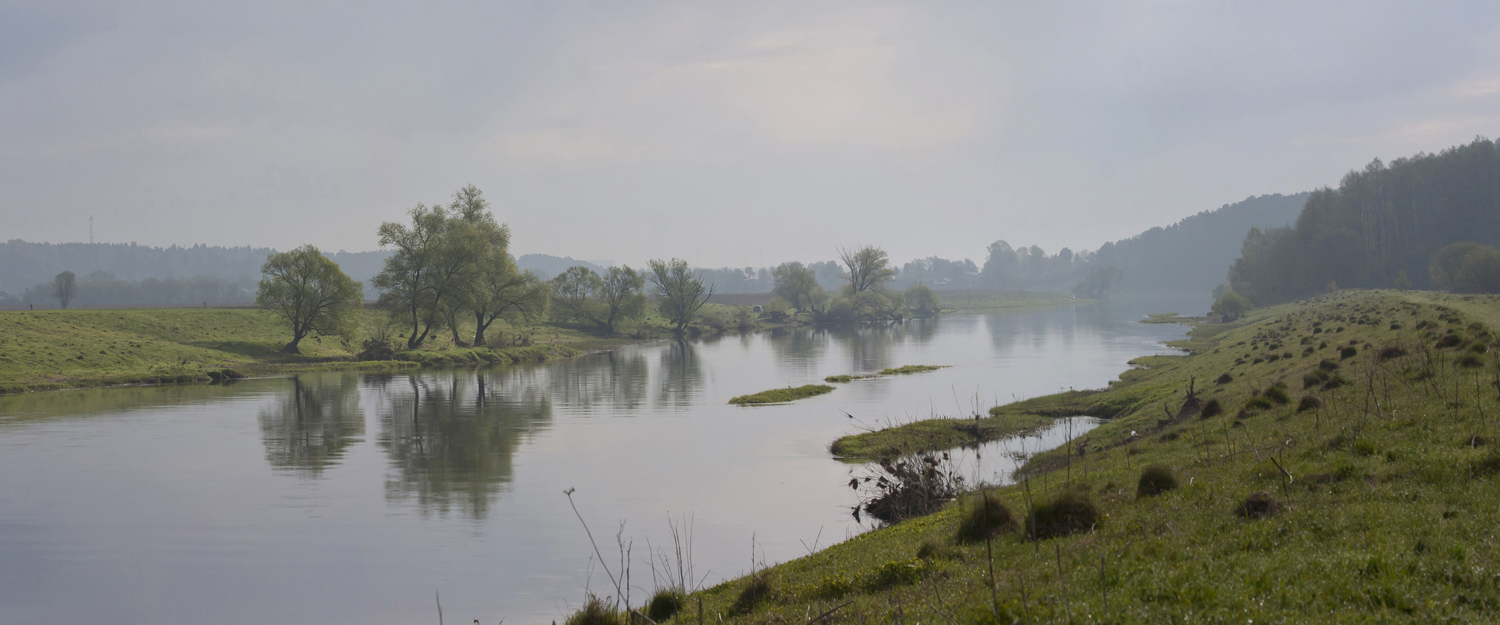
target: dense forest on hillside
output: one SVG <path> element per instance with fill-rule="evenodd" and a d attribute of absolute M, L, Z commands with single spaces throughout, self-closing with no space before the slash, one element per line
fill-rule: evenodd
<path fill-rule="evenodd" d="M 1421 153 L 1386 164 L 1377 159 L 1361 170 L 1348 172 L 1337 189 L 1322 188 L 1312 193 L 1294 226 L 1253 231 L 1242 241 L 1241 256 L 1229 270 L 1230 288 L 1259 305 L 1295 300 L 1339 288 L 1362 287 L 1432 288 L 1428 270 L 1433 253 L 1448 245 L 1467 240 L 1490 246 L 1500 244 L 1500 156 L 1493 141 L 1479 137 L 1470 144 L 1453 147 L 1436 154 Z"/>
<path fill-rule="evenodd" d="M 1225 281 L 1225 272 L 1235 259 L 1241 242 L 1252 228 L 1266 229 L 1284 226 L 1294 220 L 1308 198 L 1308 192 L 1289 195 L 1275 194 L 1248 197 L 1242 201 L 1197 213 L 1168 226 L 1153 228 L 1133 237 L 1102 245 L 1091 259 L 1093 265 L 1118 267 L 1122 272 L 1117 289 L 1124 291 L 1162 292 L 1167 291 L 1190 291 L 1206 293 Z"/>

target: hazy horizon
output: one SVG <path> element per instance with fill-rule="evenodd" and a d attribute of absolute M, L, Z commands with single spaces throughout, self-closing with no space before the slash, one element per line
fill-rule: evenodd
<path fill-rule="evenodd" d="M 829 260 L 838 246 L 879 245 L 898 262 L 931 255 L 982 260 L 988 242 L 1086 249 L 1252 196 L 1336 186 L 1342 174 L 1372 160 L 1441 150 L 1500 128 L 1500 7 L 1476 2 L 1438 11 L 1412 3 L 1232 7 L 1164 2 L 1045 7 L 967 2 L 920 5 L 861 3 L 833 7 L 788 3 L 750 5 L 521 3 L 357 7 L 295 3 L 232 5 L 11 3 L 0 9 L 0 164 L 0 240 L 87 242 L 90 215 L 97 242 L 196 245 L 376 250 L 375 228 L 418 203 L 443 202 L 465 183 L 480 186 L 513 232 L 513 251 L 638 264 L 648 257 L 683 257 L 696 266 L 764 266 L 785 260 Z"/>

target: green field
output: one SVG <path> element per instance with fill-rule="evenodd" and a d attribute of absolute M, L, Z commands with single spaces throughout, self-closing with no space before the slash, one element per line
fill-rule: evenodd
<path fill-rule="evenodd" d="M 313 369 L 342 368 L 388 369 L 416 366 L 498 363 L 573 355 L 600 343 L 599 339 L 573 329 L 542 326 L 519 329 L 504 327 L 507 332 L 523 330 L 534 334 L 535 346 L 498 349 L 445 349 L 445 337 L 439 336 L 433 347 L 398 354 L 398 361 L 356 362 L 357 344 L 345 345 L 335 337 L 303 340 L 299 356 L 279 353 L 290 336 L 271 314 L 253 309 L 170 309 L 66 310 L 0 312 L 0 378 L 0 393 L 114 384 L 206 381 L 226 368 L 245 375 Z M 365 311 L 365 323 L 375 323 L 381 313 Z"/>
<path fill-rule="evenodd" d="M 1500 609 L 1500 362 L 1491 328 L 1500 328 L 1500 298 L 1391 291 L 1345 292 L 1255 312 L 1233 324 L 1200 324 L 1182 344 L 1192 355 L 1145 358 L 1106 391 L 1073 392 L 994 409 L 991 436 L 1065 414 L 1094 414 L 1114 418 L 1070 444 L 1030 460 L 1023 484 L 992 490 L 1012 515 L 990 542 L 957 539 L 973 498 L 688 596 L 685 604 L 694 619 L 701 598 L 706 620 L 735 622 L 1489 622 Z M 929 420 L 840 441 L 868 452 L 948 447 L 975 420 L 955 421 L 931 436 Z M 1087 518 L 1076 513 L 1091 504 L 1097 515 L 1071 535 L 1030 539 L 1025 529 L 1034 510 L 1040 535 L 1065 526 L 1047 520 Z M 1175 477 L 1177 488 L 1152 496 L 1137 493 L 1147 465 L 1159 465 Z M 1047 516 L 1048 505 L 1067 494 L 1075 516 Z"/>

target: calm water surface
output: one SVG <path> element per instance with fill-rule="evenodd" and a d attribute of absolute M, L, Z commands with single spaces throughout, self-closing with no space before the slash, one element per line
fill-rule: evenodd
<path fill-rule="evenodd" d="M 117 388 L 0 397 L 0 623 L 436 623 L 435 591 L 440 592 L 446 621 L 559 622 L 590 586 L 601 593 L 609 584 L 563 492 L 567 487 L 609 559 L 617 530 L 634 542 L 635 601 L 652 591 L 647 546 L 671 546 L 669 519 L 691 521 L 696 572 L 708 585 L 750 569 L 752 536 L 758 561 L 783 562 L 869 529 L 850 518 L 849 466 L 830 457 L 827 443 L 864 425 L 952 414 L 1065 389 L 1102 387 L 1138 355 L 1169 352 L 1160 342 L 1182 336 L 1184 328 L 1116 321 L 1090 308 L 985 315 L 961 314 L 884 329 L 790 331 L 685 343 L 658 342 L 562 362 L 475 371 L 374 375 L 340 373 L 254 380 L 223 386 Z M 952 365 L 937 372 L 839 385 L 835 393 L 781 406 L 746 408 L 725 405 L 731 396 L 908 364 Z M 990 452 L 964 469 L 973 477 L 1002 482 L 1011 468 Z M 1042 440 L 1010 441 L 1009 449 L 1055 446 L 1060 430 Z"/>

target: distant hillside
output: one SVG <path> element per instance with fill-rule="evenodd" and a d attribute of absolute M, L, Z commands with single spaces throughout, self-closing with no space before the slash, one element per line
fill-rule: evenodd
<path fill-rule="evenodd" d="M 575 266 L 584 266 L 596 272 L 603 272 L 607 269 L 591 262 L 565 257 L 561 257 L 544 254 L 525 254 L 516 259 L 519 269 L 532 271 L 542 278 L 548 280 Z"/>
<path fill-rule="evenodd" d="M 1116 300 L 1171 301 L 1187 309 L 1180 311 L 1186 314 L 1206 311 L 1211 303 L 1211 291 L 1226 280 L 1226 271 L 1238 256 L 1242 241 L 1252 228 L 1268 229 L 1287 225 L 1295 219 L 1311 194 L 1305 192 L 1291 195 L 1272 194 L 1250 197 L 1240 202 L 1190 216 L 1170 226 L 1153 228 L 1131 238 L 1104 244 L 1091 256 L 1090 265 L 1100 267 L 1118 267 L 1123 271 L 1111 297 Z"/>
<path fill-rule="evenodd" d="M 1450 244 L 1469 240 L 1491 246 L 1500 245 L 1500 151 L 1492 140 L 1478 139 L 1469 144 L 1450 148 L 1440 153 L 1398 158 L 1387 165 L 1377 159 L 1361 170 L 1348 172 L 1337 189 L 1320 189 L 1310 196 L 1294 227 L 1269 229 L 1245 238 L 1229 276 L 1232 288 L 1261 306 L 1320 294 L 1332 287 L 1429 287 L 1428 266 L 1433 253 Z"/>
<path fill-rule="evenodd" d="M 205 284 L 207 279 L 218 282 L 212 289 L 224 289 L 230 285 L 251 286 L 261 277 L 260 269 L 269 255 L 278 251 L 271 248 L 209 246 L 205 245 L 158 247 L 108 243 L 32 243 L 17 239 L 0 243 L 0 290 L 20 298 L 28 289 L 44 294 L 46 290 L 36 288 L 63 271 L 73 271 L 81 281 L 92 275 L 96 281 L 108 281 L 117 284 L 173 279 Z M 341 252 L 327 254 L 353 278 L 368 285 L 390 251 Z M 173 301 L 139 302 L 153 304 L 194 303 L 200 301 L 238 301 L 244 297 L 204 297 L 202 287 Z M 137 303 L 128 301 L 88 302 L 83 305 L 103 305 Z M 172 294 L 177 290 L 158 291 Z"/>

